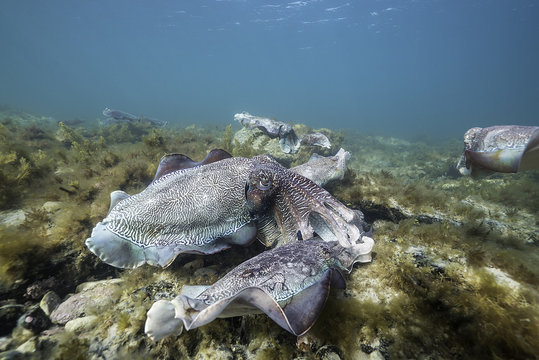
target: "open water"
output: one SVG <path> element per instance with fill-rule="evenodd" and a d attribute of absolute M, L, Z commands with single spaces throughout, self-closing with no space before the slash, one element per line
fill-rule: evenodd
<path fill-rule="evenodd" d="M 0 7 L 0 103 L 64 121 L 76 118 L 94 122 L 105 106 L 174 123 L 231 123 L 233 114 L 242 111 L 315 127 L 350 128 L 383 135 L 414 136 L 461 136 L 469 127 L 502 124 L 537 125 L 539 109 L 539 3 L 534 0 L 324 0 L 290 1 L 195 0 L 40 1 L 3 0 Z"/>

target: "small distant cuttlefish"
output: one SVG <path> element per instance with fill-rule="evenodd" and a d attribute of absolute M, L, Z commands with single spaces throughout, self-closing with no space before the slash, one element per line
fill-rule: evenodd
<path fill-rule="evenodd" d="M 535 126 L 523 126 L 510 125 L 506 126 L 495 126 L 484 128 L 472 128 L 467 131 L 464 136 L 464 141 L 465 149 L 456 167 L 462 175 L 468 175 L 477 176 L 486 175 L 493 172 L 514 173 L 521 171 L 539 168 L 539 127 Z"/>
<path fill-rule="evenodd" d="M 143 116 L 136 116 L 132 114 L 125 112 L 117 110 L 113 110 L 108 108 L 105 108 L 102 113 L 103 115 L 109 119 L 113 119 L 117 121 L 122 121 L 133 122 L 144 123 L 149 124 L 155 126 L 162 126 L 166 125 L 166 122 L 161 121 Z"/>
<path fill-rule="evenodd" d="M 154 342 L 170 335 L 180 334 L 183 328 L 190 330 L 207 324 L 218 317 L 223 318 L 263 312 L 284 329 L 297 336 L 301 336 L 311 328 L 322 310 L 328 297 L 331 287 L 343 289 L 345 285 L 344 272 L 349 272 L 355 262 L 370 262 L 373 240 L 365 236 L 360 241 L 345 249 L 338 242 L 326 242 L 319 240 L 309 240 L 291 243 L 262 253 L 239 265 L 211 286 L 184 286 L 179 296 L 171 300 L 160 300 L 153 304 L 147 314 L 145 332 Z"/>
<path fill-rule="evenodd" d="M 142 192 L 131 196 L 122 191 L 111 192 L 111 203 L 108 216 L 96 225 L 86 243 L 87 247 L 103 261 L 113 266 L 123 268 L 136 268 L 146 263 L 154 266 L 167 267 L 179 253 L 212 254 L 228 248 L 235 244 L 247 245 L 257 238 L 268 246 L 312 238 L 316 234 L 326 241 L 338 241 L 344 248 L 355 244 L 360 237 L 361 231 L 356 222 L 363 215 L 358 211 L 347 208 L 319 185 L 332 178 L 327 173 L 338 173 L 334 176 L 343 178 L 343 166 L 347 153 L 342 151 L 332 159 L 314 158 L 305 165 L 295 168 L 287 169 L 268 156 L 263 155 L 250 158 L 234 157 L 222 150 L 212 150 L 202 162 L 196 162 L 184 155 L 178 154 L 167 155 L 161 160 L 154 181 Z M 305 176 L 311 177 L 320 184 L 314 182 Z"/>

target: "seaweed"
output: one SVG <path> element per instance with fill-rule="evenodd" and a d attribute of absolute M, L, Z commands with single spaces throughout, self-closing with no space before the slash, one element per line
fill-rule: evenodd
<path fill-rule="evenodd" d="M 231 154 L 233 151 L 233 142 L 232 125 L 230 124 L 225 127 L 225 130 L 222 137 L 222 139 L 221 148 Z"/>
<path fill-rule="evenodd" d="M 21 208 L 25 213 L 25 222 L 18 227 L 0 225 L 0 296 L 25 301 L 26 288 L 41 280 L 55 277 L 60 283 L 55 290 L 63 297 L 84 280 L 120 276 L 124 281 L 119 303 L 96 313 L 100 324 L 73 343 L 73 335 L 57 336 L 55 348 L 40 347 L 40 355 L 60 358 L 89 356 L 107 341 L 108 332 L 118 334 L 117 356 L 146 357 L 200 357 L 218 354 L 229 357 L 288 358 L 298 357 L 319 358 L 329 349 L 345 358 L 357 358 L 368 353 L 389 358 L 474 358 L 484 356 L 495 358 L 532 357 L 538 352 L 537 286 L 539 282 L 536 247 L 539 171 L 510 175 L 498 175 L 480 180 L 457 178 L 449 171 L 460 155 L 461 143 L 455 140 L 437 144 L 412 142 L 349 132 L 323 131 L 333 143 L 332 153 L 341 141 L 353 157 L 343 180 L 327 189 L 349 207 L 362 209 L 374 227 L 375 251 L 373 263 L 358 266 L 347 278 L 348 290 L 333 290 L 322 314 L 299 349 L 296 340 L 263 315 L 218 320 L 207 326 L 155 344 L 145 339 L 142 330 L 146 311 L 156 298 L 176 296 L 183 284 L 202 281 L 186 263 L 200 257 L 192 255 L 179 259 L 166 270 L 143 268 L 132 271 L 116 270 L 102 263 L 84 247 L 84 242 L 96 223 L 106 216 L 112 191 L 119 189 L 132 193 L 139 192 L 151 182 L 161 156 L 167 152 L 181 152 L 197 160 L 202 159 L 210 149 L 220 147 L 237 156 L 251 157 L 261 152 L 269 137 L 253 146 L 254 136 L 240 145 L 233 137 L 232 126 L 209 128 L 189 127 L 164 131 L 140 124 L 117 123 L 95 129 L 75 128 L 62 124 L 42 124 L 13 117 L 0 119 L 0 209 Z M 202 266 L 218 269 L 216 278 L 238 263 L 263 249 L 260 245 L 205 257 Z M 329 156 L 319 148 L 305 146 L 291 158 L 294 165 L 306 161 L 313 151 Z M 519 284 L 508 287 L 494 275 L 493 268 Z M 306 126 L 296 124 L 297 133 L 313 131 Z M 47 201 L 55 201 L 54 206 L 42 206 Z"/>

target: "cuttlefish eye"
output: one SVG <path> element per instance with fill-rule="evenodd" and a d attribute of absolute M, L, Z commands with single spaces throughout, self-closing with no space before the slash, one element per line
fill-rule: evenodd
<path fill-rule="evenodd" d="M 269 190 L 272 184 L 272 182 L 270 178 L 266 175 L 262 174 L 259 179 L 257 184 L 257 188 L 260 190 L 264 191 Z"/>

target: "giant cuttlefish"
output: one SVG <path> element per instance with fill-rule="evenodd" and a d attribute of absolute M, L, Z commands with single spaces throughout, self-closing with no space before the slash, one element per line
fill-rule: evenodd
<path fill-rule="evenodd" d="M 482 176 L 492 172 L 513 173 L 524 170 L 539 168 L 539 127 L 535 126 L 523 126 L 509 125 L 507 126 L 495 126 L 484 128 L 475 127 L 468 130 L 464 136 L 464 141 L 465 149 L 456 167 L 462 175 Z"/>
<path fill-rule="evenodd" d="M 246 245 L 257 238 L 269 246 L 276 242 L 283 243 L 311 238 L 316 233 L 326 241 L 337 241 L 345 248 L 359 240 L 358 213 L 346 207 L 321 187 L 301 174 L 301 169 L 297 172 L 287 169 L 268 156 L 263 155 L 250 158 L 232 157 L 223 150 L 214 150 L 201 162 L 197 163 L 183 155 L 175 154 L 163 157 L 153 181 L 143 192 L 130 196 L 121 190 L 112 193 L 109 213 L 93 230 L 90 238 L 86 240 L 87 247 L 107 264 L 122 268 L 134 268 L 145 264 L 166 267 L 181 253 L 211 254 L 228 248 L 234 244 Z"/>
<path fill-rule="evenodd" d="M 145 332 L 151 339 L 156 341 L 168 336 L 181 333 L 183 326 L 187 331 L 209 323 L 218 317 L 230 317 L 263 312 L 288 332 L 298 336 L 302 335 L 310 329 L 320 314 L 328 297 L 331 287 L 345 288 L 344 272 L 350 272 L 354 262 L 371 262 L 371 250 L 374 243 L 371 238 L 364 236 L 360 241 L 347 248 L 343 248 L 339 243 L 310 240 L 292 243 L 263 252 L 239 265 L 211 286 L 184 286 L 179 296 L 171 300 L 160 300 L 153 304 L 147 315 Z"/>

